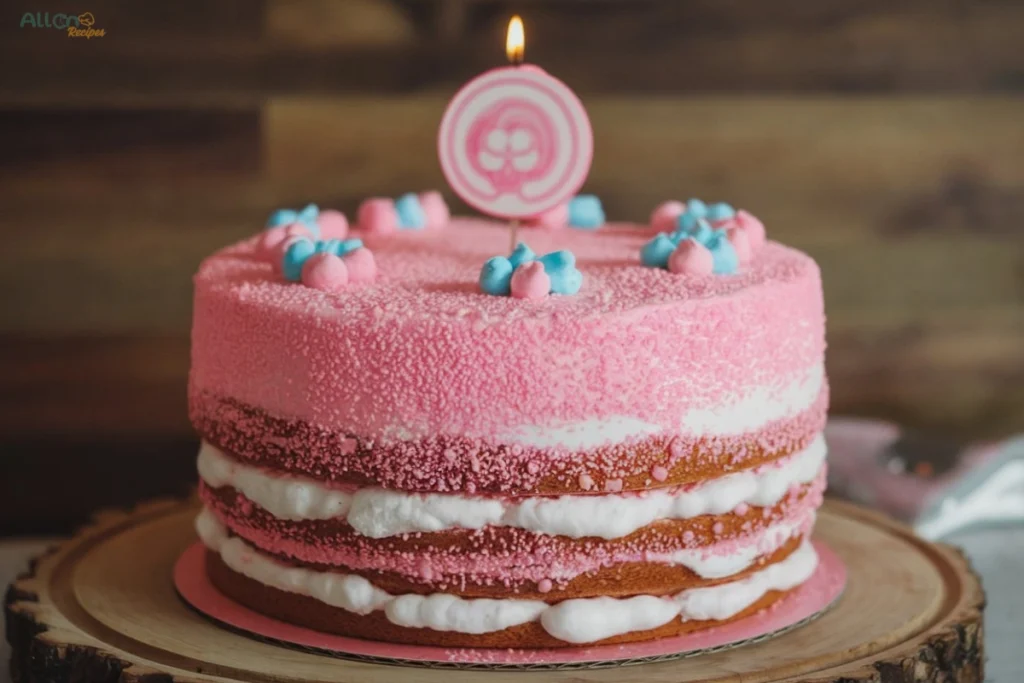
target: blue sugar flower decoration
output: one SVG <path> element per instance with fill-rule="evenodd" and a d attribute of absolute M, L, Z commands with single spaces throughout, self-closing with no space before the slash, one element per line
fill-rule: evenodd
<path fill-rule="evenodd" d="M 696 227 L 699 221 L 717 221 L 729 219 L 735 215 L 735 211 L 731 205 L 722 202 L 709 205 L 696 198 L 686 201 L 687 210 L 678 217 L 676 227 L 680 230 L 691 231 Z"/>
<path fill-rule="evenodd" d="M 482 267 L 479 279 L 480 289 L 488 294 L 508 297 L 511 293 L 511 279 L 516 269 L 526 263 L 539 260 L 551 281 L 550 293 L 572 295 L 578 293 L 582 285 L 582 274 L 575 266 L 575 255 L 566 250 L 556 251 L 539 257 L 525 244 L 519 243 L 508 257 L 496 256 L 488 259 Z"/>
<path fill-rule="evenodd" d="M 577 195 L 568 202 L 568 222 L 571 227 L 593 230 L 602 226 L 606 220 L 605 214 L 600 199 L 595 195 Z"/>
<path fill-rule="evenodd" d="M 738 257 L 735 250 L 727 237 L 725 230 L 718 230 L 713 233 L 711 238 L 703 245 L 711 251 L 713 258 L 713 273 L 719 275 L 733 275 L 738 271 L 739 263 Z"/>
<path fill-rule="evenodd" d="M 709 222 L 729 219 L 735 215 L 735 211 L 729 204 L 719 203 L 708 205 L 698 199 L 689 199 L 687 203 L 687 211 L 680 215 L 677 221 L 677 230 L 670 234 L 660 233 L 641 248 L 641 262 L 647 267 L 667 268 L 670 256 L 684 239 L 693 239 L 710 250 L 714 260 L 713 273 L 720 275 L 731 275 L 737 273 L 739 265 L 738 257 L 724 229 L 715 230 Z"/>
<path fill-rule="evenodd" d="M 273 212 L 268 219 L 266 227 L 268 229 L 284 225 L 289 225 L 295 223 L 299 223 L 307 227 L 314 235 L 319 236 L 320 233 L 318 223 L 319 210 L 316 204 L 309 204 L 300 211 L 289 209 L 279 209 Z"/>
<path fill-rule="evenodd" d="M 282 262 L 282 272 L 286 280 L 295 282 L 300 281 L 303 267 L 306 261 L 316 253 L 328 252 L 341 257 L 363 246 L 362 240 L 358 239 L 339 240 L 335 239 L 314 241 L 307 239 L 298 239 L 291 244 L 285 252 Z"/>
<path fill-rule="evenodd" d="M 427 222 L 426 214 L 423 208 L 418 195 L 414 193 L 407 193 L 395 200 L 395 208 L 398 216 L 400 229 L 421 229 L 425 227 Z"/>

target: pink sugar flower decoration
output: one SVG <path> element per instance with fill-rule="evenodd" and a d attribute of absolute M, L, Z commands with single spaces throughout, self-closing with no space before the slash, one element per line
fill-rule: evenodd
<path fill-rule="evenodd" d="M 428 191 L 419 194 L 419 201 L 425 215 L 427 228 L 438 228 L 446 226 L 450 221 L 450 210 L 440 192 L 434 191 Z"/>
<path fill-rule="evenodd" d="M 736 225 L 727 229 L 727 238 L 735 251 L 740 264 L 745 264 L 749 263 L 752 257 L 752 249 L 749 236 L 746 228 L 740 225 Z"/>
<path fill-rule="evenodd" d="M 525 222 L 525 226 L 548 229 L 558 229 L 568 227 L 569 221 L 569 209 L 567 203 L 563 203 L 530 219 Z"/>
<path fill-rule="evenodd" d="M 386 198 L 370 198 L 363 201 L 358 210 L 357 219 L 359 228 L 367 233 L 383 235 L 391 234 L 397 231 L 399 226 L 398 214 L 393 200 Z"/>
<path fill-rule="evenodd" d="M 302 282 L 305 286 L 315 289 L 328 292 L 335 292 L 346 288 L 350 280 L 348 267 L 343 259 L 333 254 L 324 252 L 312 255 L 303 265 L 301 274 Z"/>
<path fill-rule="evenodd" d="M 763 223 L 757 218 L 748 212 L 743 210 L 739 210 L 734 218 L 735 223 L 739 226 L 743 228 L 746 233 L 751 251 L 753 253 L 760 249 L 764 244 L 766 240 L 766 232 Z"/>
<path fill-rule="evenodd" d="M 326 210 L 320 212 L 317 220 L 320 231 L 320 239 L 345 239 L 349 231 L 349 224 L 345 215 L 339 211 L 333 210 Z"/>
<path fill-rule="evenodd" d="M 368 248 L 361 247 L 344 255 L 342 259 L 347 268 L 349 281 L 354 284 L 363 284 L 373 282 L 376 278 L 378 271 L 374 256 Z"/>
<path fill-rule="evenodd" d="M 669 257 L 668 268 L 672 273 L 694 275 L 710 275 L 714 268 L 714 259 L 710 250 L 694 239 L 684 239 L 676 248 Z"/>
<path fill-rule="evenodd" d="M 662 232 L 671 233 L 676 231 L 678 217 L 686 211 L 686 205 L 680 201 L 671 200 L 663 203 L 657 206 L 652 213 L 650 219 L 650 225 L 652 229 L 658 232 Z"/>
<path fill-rule="evenodd" d="M 270 259 L 278 258 L 281 252 L 280 248 L 283 243 L 293 237 L 305 237 L 309 239 L 316 239 L 308 227 L 301 223 L 294 223 L 270 228 L 263 231 L 257 244 L 257 253 L 261 258 Z"/>
<path fill-rule="evenodd" d="M 539 300 L 547 297 L 551 289 L 551 280 L 540 261 L 532 261 L 519 266 L 512 275 L 510 286 L 512 297 L 531 300 Z"/>

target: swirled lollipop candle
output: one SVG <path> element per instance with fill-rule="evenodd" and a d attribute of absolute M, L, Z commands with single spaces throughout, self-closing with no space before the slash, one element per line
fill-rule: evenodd
<path fill-rule="evenodd" d="M 506 51 L 512 65 L 491 70 L 468 82 L 450 102 L 439 128 L 438 149 L 442 169 L 450 186 L 469 205 L 486 214 L 515 221 L 534 217 L 567 202 L 582 186 L 591 166 L 593 147 L 592 130 L 585 109 L 574 93 L 563 83 L 536 66 L 522 64 L 525 41 L 521 19 L 513 17 L 509 27 Z"/>

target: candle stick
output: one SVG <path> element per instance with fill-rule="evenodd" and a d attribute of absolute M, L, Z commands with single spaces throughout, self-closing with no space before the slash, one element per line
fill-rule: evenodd
<path fill-rule="evenodd" d="M 515 249 L 517 242 L 517 234 L 520 222 L 518 219 L 512 219 L 510 223 L 510 253 Z"/>
<path fill-rule="evenodd" d="M 506 53 L 511 65 L 490 70 L 467 83 L 449 103 L 439 128 L 438 149 L 442 169 L 451 187 L 467 204 L 486 214 L 509 219 L 514 243 L 517 221 L 534 217 L 567 202 L 581 187 L 589 171 L 593 149 L 592 129 L 585 110 L 577 97 L 565 84 L 534 65 L 522 64 L 525 50 L 525 36 L 522 21 L 514 16 L 507 32 Z"/>

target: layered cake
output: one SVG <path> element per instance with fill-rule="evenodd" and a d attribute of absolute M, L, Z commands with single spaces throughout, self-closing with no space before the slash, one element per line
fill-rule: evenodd
<path fill-rule="evenodd" d="M 325 632 L 372 640 L 453 647 L 542 648 L 625 642 L 670 636 L 735 620 L 771 606 L 811 576 L 818 560 L 809 540 L 825 484 L 824 426 L 828 397 L 824 368 L 824 314 L 819 270 L 810 256 L 769 240 L 751 214 L 690 203 L 655 215 L 672 227 L 607 223 L 588 230 L 557 226 L 519 230 L 520 247 L 510 253 L 509 226 L 481 219 L 440 217 L 409 226 L 390 204 L 369 202 L 352 231 L 336 212 L 291 212 L 272 220 L 273 228 L 210 256 L 196 274 L 190 393 L 190 415 L 202 439 L 198 462 L 204 508 L 197 521 L 211 581 L 225 595 L 260 613 Z"/>

